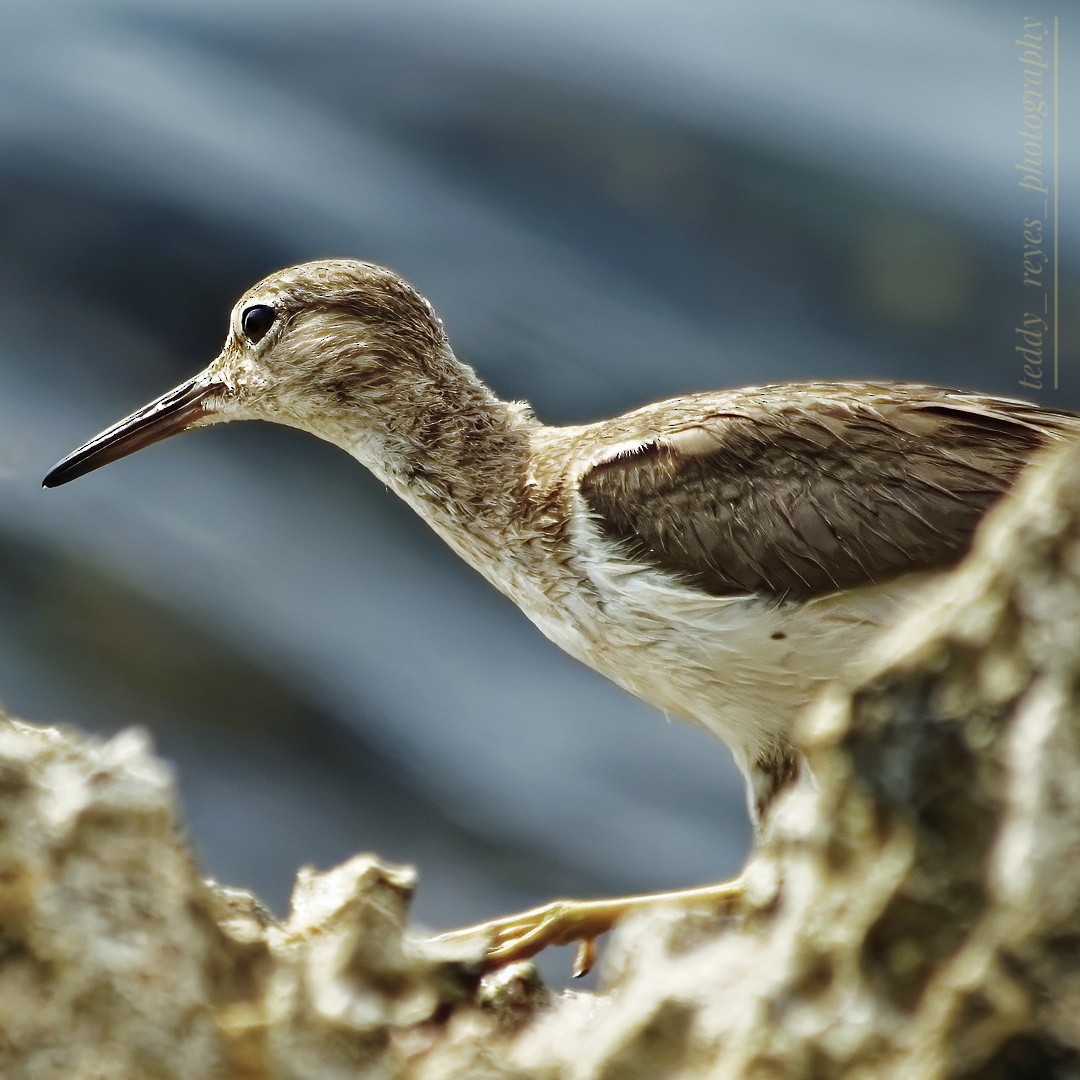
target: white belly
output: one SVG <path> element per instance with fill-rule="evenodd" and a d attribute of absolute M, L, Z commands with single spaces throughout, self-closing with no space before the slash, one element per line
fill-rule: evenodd
<path fill-rule="evenodd" d="M 889 586 L 865 588 L 804 603 L 780 603 L 760 598 L 717 598 L 683 585 L 662 571 L 640 568 L 605 545 L 606 555 L 583 560 L 582 570 L 592 586 L 593 598 L 582 603 L 576 593 L 556 597 L 523 583 L 505 589 L 543 633 L 570 654 L 669 715 L 700 724 L 730 746 L 741 763 L 754 760 L 758 752 L 788 739 L 798 712 L 824 684 L 844 674 L 873 635 L 893 618 L 915 584 L 907 578 Z"/>

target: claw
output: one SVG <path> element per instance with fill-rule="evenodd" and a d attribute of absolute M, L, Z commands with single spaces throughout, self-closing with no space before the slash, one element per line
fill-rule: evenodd
<path fill-rule="evenodd" d="M 579 943 L 575 955 L 572 973 L 575 979 L 584 977 L 592 968 L 596 959 L 596 949 L 595 938 L 584 938 Z"/>

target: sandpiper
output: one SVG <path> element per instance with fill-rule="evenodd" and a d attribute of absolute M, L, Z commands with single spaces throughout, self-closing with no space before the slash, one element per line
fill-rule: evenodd
<path fill-rule="evenodd" d="M 778 793 L 800 776 L 800 753 L 791 736 L 796 715 L 824 683 L 843 674 L 863 645 L 919 583 L 957 563 L 981 518 L 1040 447 L 1080 432 L 1080 417 L 1031 404 L 921 385 L 850 382 L 790 383 L 679 397 L 589 425 L 556 428 L 538 422 L 525 404 L 501 400 L 454 353 L 432 305 L 394 272 L 362 261 L 324 260 L 285 269 L 256 284 L 236 303 L 224 349 L 205 370 L 104 431 L 58 463 L 43 481 L 52 488 L 175 433 L 234 420 L 264 419 L 303 429 L 346 450 L 404 499 L 456 552 L 517 604 L 542 632 L 569 653 L 668 714 L 703 725 L 728 745 L 747 781 L 749 812 L 760 830 Z M 738 881 L 672 893 L 583 902 L 561 901 L 444 936 L 486 934 L 491 964 L 530 956 L 549 944 L 579 942 L 578 972 L 590 964 L 594 939 L 630 909 L 654 902 L 720 903 L 739 895 Z"/>

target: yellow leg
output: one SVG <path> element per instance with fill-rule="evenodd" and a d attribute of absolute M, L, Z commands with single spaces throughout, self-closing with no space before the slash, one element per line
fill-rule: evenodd
<path fill-rule="evenodd" d="M 743 892 L 741 882 L 737 880 L 717 884 L 675 891 L 593 901 L 557 900 L 531 910 L 437 935 L 435 941 L 454 941 L 482 936 L 488 938 L 487 965 L 492 968 L 530 958 L 548 946 L 580 943 L 574 965 L 575 978 L 584 975 L 591 967 L 595 957 L 595 938 L 610 929 L 619 919 L 636 910 L 658 904 L 676 904 L 691 908 L 706 908 L 726 906 L 738 900 Z"/>

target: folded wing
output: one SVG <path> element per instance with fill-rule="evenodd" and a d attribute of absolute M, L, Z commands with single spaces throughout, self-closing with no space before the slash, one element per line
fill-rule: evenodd
<path fill-rule="evenodd" d="M 801 600 L 886 581 L 905 573 L 946 568 L 962 556 L 982 515 L 1009 488 L 1030 456 L 1049 442 L 1080 431 L 1078 418 L 1027 403 L 917 387 L 850 384 L 839 390 L 835 384 L 819 395 L 812 384 L 717 396 L 715 409 L 702 411 L 700 397 L 694 418 L 657 412 L 636 448 L 599 461 L 580 478 L 579 489 L 601 529 L 634 557 L 674 573 L 708 593 L 720 596 L 755 594 Z"/>

